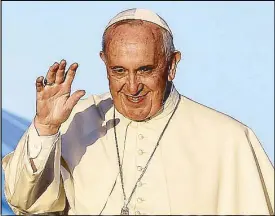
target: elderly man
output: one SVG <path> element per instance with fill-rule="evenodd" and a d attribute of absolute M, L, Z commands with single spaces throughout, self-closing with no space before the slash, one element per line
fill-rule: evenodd
<path fill-rule="evenodd" d="M 274 204 L 274 170 L 263 149 L 251 129 L 230 117 L 197 103 L 179 94 L 171 81 L 175 78 L 176 68 L 181 57 L 180 52 L 174 49 L 172 33 L 165 21 L 153 12 L 142 9 L 130 9 L 120 13 L 109 22 L 103 36 L 103 49 L 100 53 L 100 57 L 105 63 L 109 82 L 110 92 L 99 96 L 93 95 L 85 99 L 79 100 L 86 93 L 82 90 L 77 91 L 71 95 L 71 86 L 78 64 L 72 64 L 65 75 L 66 60 L 53 64 L 46 75 L 46 79 L 39 77 L 36 82 L 37 94 L 37 112 L 31 125 L 19 142 L 16 150 L 3 159 L 3 166 L 5 173 L 5 193 L 9 204 L 16 213 L 37 213 L 62 212 L 66 214 L 219 214 L 273 214 Z"/>

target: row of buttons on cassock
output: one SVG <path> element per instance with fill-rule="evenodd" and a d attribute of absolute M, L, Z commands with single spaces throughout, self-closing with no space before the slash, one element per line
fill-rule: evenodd
<path fill-rule="evenodd" d="M 140 203 L 141 203 L 145 200 L 143 198 L 139 197 L 138 199 L 137 197 L 137 202 Z M 138 149 L 138 153 L 139 155 L 143 155 L 144 151 L 142 149 Z M 143 169 L 143 167 L 141 166 L 137 166 L 137 170 L 141 172 Z M 139 140 L 141 140 L 145 137 L 141 134 L 138 135 Z M 141 187 L 143 184 L 140 180 L 138 183 L 138 187 Z M 135 213 L 136 215 L 140 215 L 141 214 L 140 211 L 137 210 Z"/>

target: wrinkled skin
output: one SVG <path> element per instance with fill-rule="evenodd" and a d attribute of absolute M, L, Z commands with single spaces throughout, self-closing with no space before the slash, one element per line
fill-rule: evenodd
<path fill-rule="evenodd" d="M 141 121 L 153 116 L 161 109 L 166 88 L 167 81 L 173 81 L 176 71 L 176 66 L 180 59 L 180 52 L 176 51 L 171 54 L 171 58 L 167 61 L 163 48 L 163 41 L 161 33 L 162 29 L 156 25 L 145 21 L 142 25 L 135 25 L 123 24 L 107 30 L 105 39 L 106 43 L 105 50 L 99 53 L 106 66 L 109 83 L 110 91 L 112 95 L 116 109 L 123 115 L 128 118 L 137 121 Z"/>

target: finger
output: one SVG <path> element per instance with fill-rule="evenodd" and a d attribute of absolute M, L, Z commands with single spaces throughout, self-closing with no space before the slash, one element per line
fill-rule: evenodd
<path fill-rule="evenodd" d="M 43 82 L 44 77 L 42 76 L 41 76 L 37 78 L 36 81 L 36 91 L 39 92 L 40 92 L 44 89 Z"/>
<path fill-rule="evenodd" d="M 86 90 L 79 90 L 75 92 L 68 98 L 68 100 L 66 102 L 66 107 L 68 107 L 68 109 L 72 110 L 73 108 L 77 103 L 80 99 L 80 98 L 84 96 L 86 92 L 84 91 Z"/>
<path fill-rule="evenodd" d="M 57 69 L 59 68 L 59 65 L 56 61 L 49 69 L 47 75 L 46 74 L 46 79 L 48 83 L 54 83 L 55 81 Z"/>
<path fill-rule="evenodd" d="M 66 74 L 64 83 L 66 83 L 66 85 L 71 86 L 72 83 L 75 76 L 76 71 L 78 67 L 78 65 L 79 64 L 75 63 L 71 65 L 67 73 Z"/>
<path fill-rule="evenodd" d="M 55 83 L 60 84 L 64 81 L 64 76 L 66 64 L 66 62 L 63 58 L 60 63 L 58 69 L 56 73 L 56 76 Z"/>

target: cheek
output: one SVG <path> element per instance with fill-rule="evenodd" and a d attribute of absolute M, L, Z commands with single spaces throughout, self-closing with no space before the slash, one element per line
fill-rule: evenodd
<path fill-rule="evenodd" d="M 108 79 L 109 79 L 109 83 L 110 89 L 112 92 L 116 92 L 120 91 L 123 87 L 125 83 L 125 80 L 123 79 L 119 79 L 115 77 L 111 76 L 109 76 Z"/>
<path fill-rule="evenodd" d="M 150 78 L 144 79 L 144 82 L 143 83 L 151 90 L 155 93 L 159 93 L 163 92 L 164 86 L 165 88 L 166 81 L 167 80 L 163 77 L 155 75 L 151 76 Z"/>

